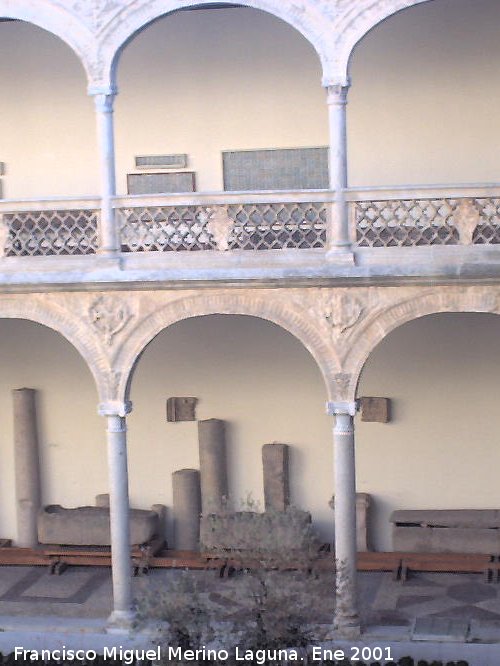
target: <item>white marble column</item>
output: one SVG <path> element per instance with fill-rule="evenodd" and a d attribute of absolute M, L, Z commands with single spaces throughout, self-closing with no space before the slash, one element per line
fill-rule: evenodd
<path fill-rule="evenodd" d="M 116 628 L 129 628 L 133 618 L 132 607 L 132 568 L 130 546 L 128 481 L 126 426 L 125 416 L 131 411 L 130 403 L 109 402 L 99 405 L 99 414 L 107 418 L 107 434 L 109 489 L 111 543 L 113 595 L 113 610 L 108 623 Z"/>
<path fill-rule="evenodd" d="M 333 431 L 335 474 L 335 549 L 336 571 L 336 607 L 334 621 L 334 629 L 337 636 L 350 639 L 358 637 L 360 633 L 360 623 L 357 605 L 357 556 L 355 456 L 354 417 L 357 407 L 356 402 L 328 402 L 327 413 L 336 417 Z"/>
<path fill-rule="evenodd" d="M 329 180 L 330 188 L 334 193 L 334 201 L 330 207 L 330 225 L 328 239 L 328 249 L 330 254 L 337 254 L 343 251 L 349 250 L 351 243 L 349 227 L 348 207 L 345 196 L 345 191 L 348 183 L 347 164 L 346 108 L 349 85 L 331 85 L 326 88 L 329 120 Z"/>
<path fill-rule="evenodd" d="M 116 91 L 111 90 L 96 91 L 92 90 L 90 93 L 94 98 L 96 114 L 98 147 L 99 151 L 100 184 L 101 206 L 100 233 L 100 253 L 106 255 L 114 255 L 120 249 L 119 234 L 115 221 L 115 213 L 112 203 L 112 198 L 116 193 L 114 134 L 113 107 Z"/>

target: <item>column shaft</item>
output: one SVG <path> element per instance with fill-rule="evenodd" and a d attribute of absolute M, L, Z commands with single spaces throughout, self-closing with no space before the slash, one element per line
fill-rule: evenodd
<path fill-rule="evenodd" d="M 200 483 L 200 474 L 198 470 L 192 469 L 181 469 L 172 474 L 173 490 L 174 538 L 176 550 L 199 551 L 201 502 Z"/>
<path fill-rule="evenodd" d="M 335 198 L 330 208 L 330 224 L 328 246 L 330 250 L 342 249 L 351 245 L 349 225 L 348 207 L 345 196 L 345 188 L 347 188 L 347 146 L 346 123 L 346 113 L 348 86 L 337 85 L 327 87 L 327 99 L 329 119 L 329 176 L 330 188 L 334 193 Z"/>
<path fill-rule="evenodd" d="M 114 138 L 113 107 L 115 93 L 99 93 L 94 95 L 96 113 L 97 133 L 99 152 L 101 208 L 100 233 L 100 252 L 104 254 L 113 254 L 119 250 L 119 235 L 115 222 L 115 213 L 112 203 L 112 198 L 116 193 L 115 161 Z"/>
<path fill-rule="evenodd" d="M 360 625 L 357 604 L 357 552 L 356 521 L 356 493 L 355 470 L 354 415 L 356 407 L 354 403 L 329 403 L 333 408 L 330 413 L 335 414 L 334 439 L 335 485 L 335 547 L 336 571 L 336 605 L 334 625 L 339 635 L 348 638 L 356 638 L 360 632 Z"/>
<path fill-rule="evenodd" d="M 36 410 L 36 390 L 27 388 L 13 390 L 15 467 L 17 514 L 17 545 L 21 547 L 34 548 L 38 543 L 37 518 L 41 503 L 41 491 Z"/>
<path fill-rule="evenodd" d="M 107 420 L 108 462 L 109 474 L 110 523 L 111 541 L 113 590 L 114 610 L 112 616 L 113 620 L 127 620 L 131 614 L 132 600 L 132 582 L 131 578 L 132 570 L 130 550 L 128 479 L 126 432 L 126 422 L 125 418 L 115 414 L 108 415 Z"/>
<path fill-rule="evenodd" d="M 198 422 L 200 469 L 201 495 L 202 512 L 204 516 L 213 513 L 217 513 L 224 509 L 224 503 L 228 496 L 228 489 L 226 459 L 225 424 L 223 420 L 217 419 L 209 419 Z"/>

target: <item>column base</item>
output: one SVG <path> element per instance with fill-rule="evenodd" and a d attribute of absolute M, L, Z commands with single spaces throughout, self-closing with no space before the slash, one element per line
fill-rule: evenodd
<path fill-rule="evenodd" d="M 344 265 L 355 266 L 355 257 L 350 245 L 344 246 L 336 246 L 328 249 L 325 256 L 328 262 L 335 263 L 340 265 Z"/>
<path fill-rule="evenodd" d="M 333 626 L 328 633 L 326 638 L 329 640 L 339 640 L 337 639 L 354 640 L 360 638 L 362 632 L 359 618 L 335 618 Z"/>
<path fill-rule="evenodd" d="M 118 610 L 114 610 L 108 618 L 106 628 L 106 633 L 128 633 L 133 627 L 136 616 L 132 610 L 126 611 Z"/>

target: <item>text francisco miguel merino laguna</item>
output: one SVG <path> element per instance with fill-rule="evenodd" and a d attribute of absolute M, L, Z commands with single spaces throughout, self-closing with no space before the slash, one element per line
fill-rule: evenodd
<path fill-rule="evenodd" d="M 137 661 L 149 660 L 154 662 L 166 658 L 173 661 L 194 661 L 221 662 L 228 661 L 230 657 L 240 662 L 248 662 L 260 665 L 264 664 L 268 660 L 276 661 L 283 660 L 302 662 L 302 655 L 295 649 L 244 649 L 236 647 L 231 653 L 224 649 L 210 649 L 203 647 L 199 649 L 190 650 L 169 646 L 158 646 L 153 649 L 126 649 L 121 646 L 117 647 L 104 647 L 102 653 L 93 650 L 75 649 L 67 648 L 64 644 L 61 648 L 51 650 L 47 649 L 37 650 L 27 649 L 23 647 L 14 647 L 14 659 L 22 663 L 52 661 L 60 661 L 91 662 L 100 658 L 104 660 L 120 660 L 125 665 L 130 665 Z M 311 656 L 313 661 L 321 661 L 325 659 L 343 659 L 345 655 L 341 654 L 342 650 L 335 650 L 313 647 Z"/>

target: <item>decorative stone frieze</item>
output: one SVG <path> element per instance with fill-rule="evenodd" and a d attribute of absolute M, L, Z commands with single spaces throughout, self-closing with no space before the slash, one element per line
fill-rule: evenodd
<path fill-rule="evenodd" d="M 98 296 L 84 292 L 53 292 L 45 294 L 0 294 L 0 318 L 16 318 L 30 320 L 44 325 L 60 333 L 79 351 L 95 379 L 100 401 L 112 405 L 124 404 L 128 397 L 131 375 L 139 357 L 149 342 L 163 329 L 183 319 L 213 314 L 234 314 L 254 316 L 273 322 L 295 336 L 313 356 L 324 378 L 327 398 L 333 401 L 354 401 L 360 372 L 369 355 L 384 337 L 397 327 L 411 320 L 434 313 L 453 312 L 500 313 L 500 287 L 488 285 L 421 287 L 416 286 L 382 287 L 239 289 L 218 288 L 196 291 L 140 291 L 102 292 Z"/>
<path fill-rule="evenodd" d="M 51 32 L 67 43 L 78 55 L 88 76 L 89 89 L 114 89 L 118 57 L 123 45 L 136 33 L 159 17 L 182 8 L 197 5 L 211 4 L 211 0 L 88 0 L 40 0 L 36 3 L 31 0 L 0 0 L 0 16 L 15 18 L 33 23 Z M 376 25 L 389 16 L 403 9 L 421 3 L 426 0 L 297 0 L 285 3 L 281 0 L 242 0 L 241 4 L 268 12 L 287 22 L 303 35 L 315 48 L 323 66 L 323 85 L 346 84 L 349 59 L 355 44 Z"/>

